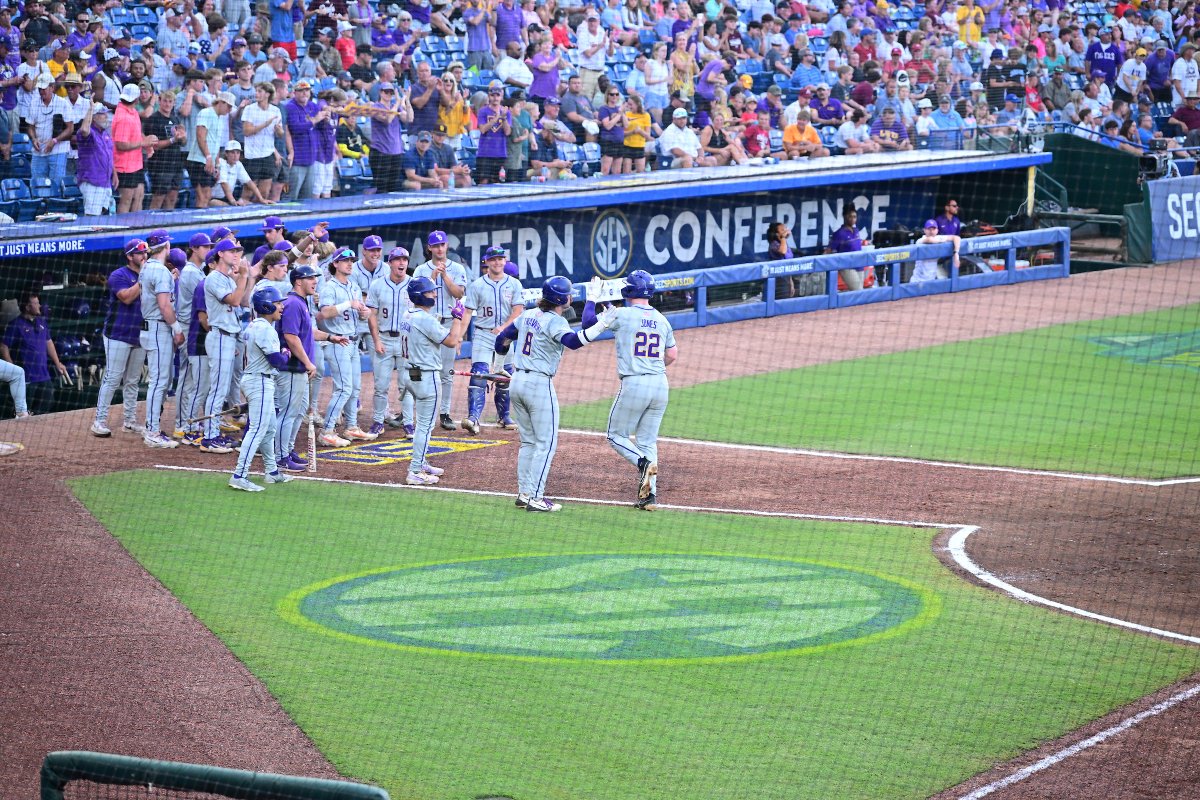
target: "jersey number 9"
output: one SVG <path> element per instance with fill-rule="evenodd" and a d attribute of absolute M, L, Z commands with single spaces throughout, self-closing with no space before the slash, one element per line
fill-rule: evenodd
<path fill-rule="evenodd" d="M 659 334 L 655 333 L 638 332 L 635 336 L 633 346 L 633 353 L 634 357 L 650 358 L 656 359 L 661 357 L 661 338 Z"/>

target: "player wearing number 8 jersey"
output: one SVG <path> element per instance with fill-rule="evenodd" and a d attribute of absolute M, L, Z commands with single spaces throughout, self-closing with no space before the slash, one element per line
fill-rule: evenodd
<path fill-rule="evenodd" d="M 628 304 L 616 312 L 608 326 L 614 333 L 616 341 L 617 367 L 622 384 L 608 417 L 607 438 L 614 450 L 639 470 L 639 487 L 636 507 L 653 511 L 657 502 L 657 482 L 658 464 L 657 441 L 659 429 L 668 404 L 669 389 L 665 369 L 677 359 L 677 349 L 674 334 L 669 322 L 648 303 L 656 290 L 652 276 L 643 270 L 637 270 L 629 275 L 621 291 Z"/>
<path fill-rule="evenodd" d="M 543 496 L 549 472 L 557 447 L 559 418 L 558 403 L 553 383 L 564 349 L 579 349 L 601 334 L 616 310 L 610 308 L 597 322 L 592 301 L 586 304 L 582 318 L 584 329 L 578 334 L 572 332 L 562 313 L 571 303 L 572 285 L 566 277 L 554 276 L 544 281 L 541 299 L 536 308 L 527 310 L 498 335 L 494 351 L 502 355 L 508 354 L 509 343 L 515 341 L 514 372 L 510 389 L 513 415 L 520 433 L 521 441 L 518 457 L 518 491 L 516 505 L 535 512 L 552 512 L 562 509 L 559 504 L 546 501 Z"/>

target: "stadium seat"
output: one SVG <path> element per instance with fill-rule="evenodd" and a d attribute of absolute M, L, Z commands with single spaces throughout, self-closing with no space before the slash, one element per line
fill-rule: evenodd
<path fill-rule="evenodd" d="M 13 155 L 8 164 L 8 173 L 10 177 L 28 179 L 31 175 L 31 155 L 27 153 Z"/>
<path fill-rule="evenodd" d="M 783 135 L 780 131 L 772 129 L 770 132 L 770 147 L 774 153 L 783 149 Z"/>
<path fill-rule="evenodd" d="M 42 201 L 33 197 L 28 185 L 22 180 L 15 178 L 7 178 L 0 181 L 0 195 L 5 203 L 15 203 L 17 212 L 15 215 L 9 214 L 17 221 L 32 221 L 42 210 L 44 206 Z"/>
<path fill-rule="evenodd" d="M 132 23 L 127 29 L 133 39 L 138 40 L 148 37 L 155 38 L 157 30 L 157 24 Z"/>
<path fill-rule="evenodd" d="M 465 55 L 465 44 L 460 36 L 447 36 L 443 39 L 445 46 L 446 52 L 453 54 L 461 60 L 461 56 Z"/>
<path fill-rule="evenodd" d="M 74 176 L 68 176 L 62 180 L 59 196 L 45 196 L 46 211 L 52 213 L 81 213 L 83 204 L 81 191 Z"/>
<path fill-rule="evenodd" d="M 581 146 L 583 159 L 586 163 L 586 172 L 590 174 L 597 174 L 600 172 L 601 160 L 601 149 L 599 144 L 595 142 L 587 142 Z"/>
<path fill-rule="evenodd" d="M 154 9 L 144 6 L 138 6 L 131 9 L 133 18 L 136 24 L 145 25 L 152 25 L 157 27 L 159 19 Z"/>
<path fill-rule="evenodd" d="M 13 155 L 22 154 L 32 154 L 33 149 L 31 140 L 27 133 L 18 133 L 14 132 L 12 135 L 12 147 L 11 152 Z"/>
<path fill-rule="evenodd" d="M 339 194 L 344 196 L 360 194 L 364 187 L 360 159 L 340 158 L 337 164 L 339 183 Z"/>

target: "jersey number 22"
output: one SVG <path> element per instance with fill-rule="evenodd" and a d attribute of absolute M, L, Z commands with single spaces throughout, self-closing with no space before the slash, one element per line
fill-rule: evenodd
<path fill-rule="evenodd" d="M 655 333 L 637 332 L 635 336 L 633 344 L 633 353 L 634 357 L 639 357 L 656 359 L 661 357 L 661 338 L 659 334 Z"/>

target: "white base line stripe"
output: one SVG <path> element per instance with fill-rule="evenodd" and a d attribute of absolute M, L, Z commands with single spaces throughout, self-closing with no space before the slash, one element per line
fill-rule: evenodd
<path fill-rule="evenodd" d="M 1200 483 L 1200 477 L 1191 477 L 1157 480 L 1077 473 L 971 464 L 912 458 L 845 453 L 759 445 L 743 444 L 669 437 L 660 437 L 657 441 L 697 446 L 816 457 L 832 459 L 914 464 L 965 470 L 1063 478 L 1073 480 L 1148 486 L 1156 487 L 1190 483 Z M 606 437 L 606 432 L 572 429 L 565 429 L 559 432 L 585 436 Z"/>
<path fill-rule="evenodd" d="M 1010 786 L 1121 733 L 1150 718 L 1160 714 L 1200 693 L 1200 684 L 1174 695 L 1148 709 L 1128 718 L 1116 725 L 1042 759 L 1009 776 L 979 788 L 968 794 L 961 796 L 958 800 L 978 800 L 1006 787 Z"/>
<path fill-rule="evenodd" d="M 1072 614 L 1118 626 L 1193 644 L 1200 644 L 1200 637 L 1186 635 L 1106 616 L 1067 605 L 1031 594 L 1002 580 L 976 564 L 966 553 L 965 544 L 970 535 L 979 530 L 978 526 L 967 526 L 954 533 L 948 543 L 947 548 L 958 565 L 981 581 L 999 589 L 1016 598 L 1027 602 L 1039 604 Z"/>

